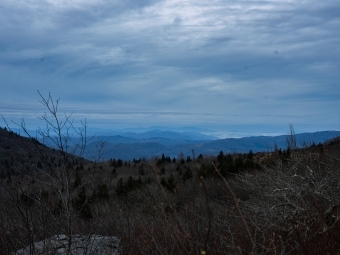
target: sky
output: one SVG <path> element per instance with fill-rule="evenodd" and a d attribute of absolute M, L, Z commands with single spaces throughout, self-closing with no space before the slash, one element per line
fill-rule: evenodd
<path fill-rule="evenodd" d="M 0 113 L 9 124 L 18 123 L 22 117 L 31 129 L 44 124 L 37 118 L 46 111 L 37 90 L 46 98 L 50 92 L 54 99 L 59 99 L 59 114 L 71 114 L 75 121 L 87 120 L 89 128 L 107 130 L 159 126 L 172 128 L 195 127 L 217 132 L 226 137 L 232 133 L 267 134 L 287 132 L 289 124 L 293 124 L 297 133 L 326 130 L 340 130 L 340 2 L 333 0 L 300 0 L 237 1 L 221 0 L 95 0 L 0 0 Z M 6 125 L 1 118 L 0 126 Z"/>

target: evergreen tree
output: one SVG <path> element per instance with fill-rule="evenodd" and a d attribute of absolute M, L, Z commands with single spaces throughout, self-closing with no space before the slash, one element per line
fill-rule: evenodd
<path fill-rule="evenodd" d="M 222 152 L 221 150 L 218 156 L 217 157 L 217 162 L 218 160 L 219 164 L 223 164 L 221 163 L 223 162 L 225 157 L 224 156 L 223 150 Z"/>
<path fill-rule="evenodd" d="M 74 202 L 74 207 L 77 211 L 77 214 L 80 218 L 85 219 L 92 219 L 93 217 L 87 197 L 84 186 L 81 190 L 80 188 L 80 191 Z"/>
<path fill-rule="evenodd" d="M 161 180 L 161 185 L 167 189 L 169 191 L 173 193 L 176 192 L 176 186 L 177 188 L 176 182 L 172 174 L 171 174 L 168 180 L 165 180 L 165 179 L 163 176 Z"/>
<path fill-rule="evenodd" d="M 193 176 L 192 169 L 191 171 L 190 167 L 185 167 L 185 171 L 182 177 L 184 183 L 188 180 L 192 178 Z"/>
<path fill-rule="evenodd" d="M 254 160 L 253 162 L 254 158 L 254 152 L 253 154 L 252 150 L 250 150 L 247 156 L 247 167 L 251 169 L 254 169 Z"/>
<path fill-rule="evenodd" d="M 117 183 L 116 189 L 115 190 L 118 195 L 126 194 L 126 192 L 123 178 L 121 177 Z"/>

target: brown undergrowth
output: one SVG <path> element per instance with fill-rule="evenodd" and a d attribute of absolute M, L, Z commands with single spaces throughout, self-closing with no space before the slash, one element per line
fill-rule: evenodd
<path fill-rule="evenodd" d="M 159 173 L 158 168 L 154 166 L 155 171 L 143 176 L 139 176 L 144 184 L 138 188 L 129 190 L 119 195 L 116 191 L 121 169 L 117 171 L 111 186 L 108 186 L 108 196 L 90 198 L 96 193 L 96 180 L 88 181 L 84 187 L 91 214 L 91 218 L 77 217 L 73 219 L 73 233 L 86 234 L 92 233 L 117 236 L 122 240 L 123 254 L 338 254 L 340 247 L 340 212 L 339 208 L 340 194 L 340 166 L 339 151 L 329 146 L 323 153 L 316 148 L 292 151 L 289 159 L 282 159 L 276 152 L 261 163 L 261 168 L 224 176 L 220 172 L 217 163 L 213 164 L 214 175 L 206 177 L 200 176 L 200 166 L 215 160 L 207 157 L 205 162 L 188 162 L 175 170 L 172 163 L 164 166 L 166 170 L 164 174 Z M 63 218 L 58 210 L 62 210 L 58 204 L 57 197 L 48 187 L 30 183 L 24 178 L 15 177 L 12 181 L 11 193 L 5 193 L 9 184 L 3 179 L 1 195 L 2 203 L 1 212 L 0 239 L 3 255 L 13 250 L 55 234 L 62 230 Z M 110 164 L 103 163 L 102 167 L 97 166 L 93 176 L 101 176 L 101 181 L 110 179 Z M 193 176 L 183 182 L 183 171 L 185 167 L 192 169 Z M 172 190 L 162 182 L 162 178 L 168 181 L 171 176 L 174 181 Z M 28 197 L 26 192 L 29 186 L 32 193 Z M 22 185 L 14 187 L 14 179 Z M 81 178 L 85 178 L 87 169 L 81 174 Z M 136 165 L 136 174 L 132 179 L 138 178 Z M 103 174 L 107 172 L 107 177 L 103 178 Z M 38 186 L 41 192 L 36 194 Z M 40 197 L 33 196 L 40 193 Z"/>

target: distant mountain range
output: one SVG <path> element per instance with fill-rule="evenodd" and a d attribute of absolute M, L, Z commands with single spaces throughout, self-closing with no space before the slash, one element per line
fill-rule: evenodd
<path fill-rule="evenodd" d="M 176 157 L 181 153 L 187 156 L 191 156 L 193 149 L 196 156 L 200 154 L 207 155 L 217 155 L 221 150 L 225 153 L 246 153 L 252 150 L 253 152 L 270 151 L 274 151 L 274 143 L 279 148 L 285 149 L 287 146 L 287 135 L 273 136 L 256 136 L 240 138 L 233 138 L 219 139 L 216 137 L 204 134 L 197 131 L 180 132 L 159 130 L 153 130 L 140 133 L 128 132 L 117 135 L 109 136 L 99 136 L 87 144 L 87 149 L 84 156 L 89 159 L 96 158 L 98 154 L 98 143 L 104 143 L 104 150 L 102 156 L 103 160 L 107 160 L 112 158 L 128 160 L 143 158 L 149 159 L 155 156 L 161 156 L 163 152 L 167 156 L 172 157 Z M 320 131 L 320 132 L 296 134 L 297 147 L 309 146 L 313 143 L 318 144 L 334 138 L 340 136 L 340 131 Z"/>

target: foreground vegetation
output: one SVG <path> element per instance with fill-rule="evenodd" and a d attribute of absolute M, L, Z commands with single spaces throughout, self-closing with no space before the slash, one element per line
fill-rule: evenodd
<path fill-rule="evenodd" d="M 216 156 L 192 155 L 185 157 L 181 155 L 172 159 L 164 155 L 148 161 L 142 159 L 126 161 L 115 159 L 106 162 L 82 160 L 81 153 L 86 143 L 85 134 L 86 126 L 78 132 L 84 139 L 72 147 L 77 156 L 70 154 L 65 144 L 69 133 L 58 132 L 73 127 L 73 122 L 58 122 L 57 109 L 50 101 L 44 101 L 55 121 L 50 121 L 49 137 L 55 141 L 59 149 L 50 154 L 36 141 L 33 147 L 22 146 L 21 164 L 9 163 L 1 165 L 3 172 L 17 174 L 2 176 L 0 189 L 0 254 L 8 254 L 21 248 L 57 234 L 64 234 L 70 237 L 75 234 L 87 235 L 96 234 L 120 237 L 124 254 L 340 254 L 340 144 L 336 141 L 326 145 L 315 145 L 301 149 L 295 147 L 292 133 L 286 151 L 277 150 L 273 152 L 226 155 L 222 152 Z M 51 131 L 56 132 L 57 136 L 51 136 Z M 18 166 L 28 164 L 31 168 Z"/>

